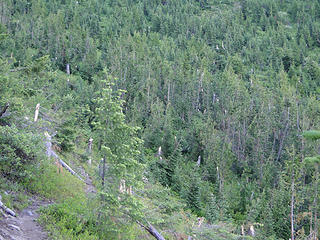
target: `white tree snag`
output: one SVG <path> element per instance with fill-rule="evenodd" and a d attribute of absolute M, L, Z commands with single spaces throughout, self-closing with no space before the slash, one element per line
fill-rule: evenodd
<path fill-rule="evenodd" d="M 197 166 L 200 167 L 201 161 L 201 156 L 199 154 L 197 162 Z"/>
<path fill-rule="evenodd" d="M 148 221 L 148 226 L 143 225 L 143 224 L 138 221 L 136 222 L 147 231 L 155 238 L 158 240 L 165 240 L 165 239 L 149 222 Z"/>
<path fill-rule="evenodd" d="M 70 75 L 71 73 L 70 69 L 70 65 L 69 62 L 66 66 L 66 71 L 67 75 Z M 69 84 L 70 79 L 68 77 L 67 81 Z"/>
<path fill-rule="evenodd" d="M 253 224 L 252 226 L 251 224 L 248 231 L 248 235 L 254 237 L 255 236 L 255 232 Z"/>
<path fill-rule="evenodd" d="M 129 195 L 132 195 L 132 186 L 126 187 L 126 183 L 124 179 L 121 179 L 120 181 L 119 188 L 119 192 L 123 194 L 126 193 Z"/>
<path fill-rule="evenodd" d="M 315 239 L 318 239 L 318 217 L 317 213 L 318 205 L 318 193 L 319 171 L 319 164 L 316 165 L 315 182 L 316 184 L 315 189 L 314 206 L 314 233 Z"/>
<path fill-rule="evenodd" d="M 103 160 L 102 173 L 102 186 L 104 186 L 105 182 L 105 165 L 106 159 L 104 156 Z"/>
<path fill-rule="evenodd" d="M 132 186 L 129 186 L 126 190 L 128 195 L 132 195 Z"/>
<path fill-rule="evenodd" d="M 69 62 L 66 66 L 66 72 L 69 76 L 70 74 L 70 66 Z"/>
<path fill-rule="evenodd" d="M 241 235 L 244 236 L 245 234 L 245 230 L 244 225 L 241 225 Z"/>
<path fill-rule="evenodd" d="M 157 153 L 155 155 L 157 158 L 158 156 L 161 161 L 162 159 L 162 155 L 161 157 L 162 153 L 162 150 L 161 145 L 158 149 Z"/>
<path fill-rule="evenodd" d="M 294 206 L 295 198 L 294 200 L 295 190 L 295 180 L 294 171 L 292 168 L 291 190 L 291 200 L 290 213 L 291 229 L 291 240 L 295 240 L 295 236 L 294 223 Z"/>
<path fill-rule="evenodd" d="M 88 143 L 88 147 L 87 151 L 89 155 L 88 164 L 91 165 L 92 163 L 92 155 L 91 157 L 92 151 L 92 146 L 93 140 L 94 139 L 90 138 Z"/>
<path fill-rule="evenodd" d="M 120 193 L 124 193 L 126 190 L 126 184 L 124 179 L 121 179 L 120 182 L 119 189 Z"/>
<path fill-rule="evenodd" d="M 313 234 L 313 215 L 311 206 L 309 206 L 310 218 L 310 236 L 314 235 Z M 308 239 L 310 239 L 309 237 Z"/>
<path fill-rule="evenodd" d="M 52 157 L 62 165 L 62 167 L 66 168 L 70 173 L 78 178 L 82 181 L 84 181 L 77 173 L 62 160 L 59 157 L 52 149 L 52 144 L 51 139 L 52 139 L 48 132 L 45 132 L 46 140 L 45 144 L 46 146 L 46 153 L 48 157 Z"/>
<path fill-rule="evenodd" d="M 40 103 L 39 102 L 36 106 L 35 114 L 34 118 L 34 122 L 36 122 L 38 119 L 39 111 L 40 107 Z"/>
<path fill-rule="evenodd" d="M 162 154 L 161 145 L 158 149 L 157 155 L 159 158 Z"/>
<path fill-rule="evenodd" d="M 2 203 L 1 198 L 1 194 L 0 197 L 0 209 L 3 209 L 5 213 L 6 213 L 10 215 L 15 217 L 16 215 L 16 213 L 14 211 L 9 208 L 8 208 Z"/>

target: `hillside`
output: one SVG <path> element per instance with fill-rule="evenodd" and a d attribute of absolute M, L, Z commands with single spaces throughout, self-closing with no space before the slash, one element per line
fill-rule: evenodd
<path fill-rule="evenodd" d="M 7 0 L 0 2 L 0 193 L 6 206 L 18 212 L 28 206 L 28 199 L 43 198 L 55 202 L 42 210 L 39 221 L 51 239 L 153 239 L 146 229 L 151 225 L 166 239 L 237 239 L 243 237 L 255 239 L 319 239 L 319 177 L 320 81 L 320 2 L 311 0 L 276 1 L 272 0 Z M 94 193 L 87 194 L 85 184 L 89 178 Z M 76 175 L 70 175 L 61 163 L 71 167 Z M 48 135 L 54 153 L 48 154 Z"/>

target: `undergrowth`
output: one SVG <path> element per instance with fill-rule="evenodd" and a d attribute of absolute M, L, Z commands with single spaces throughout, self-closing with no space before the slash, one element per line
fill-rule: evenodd
<path fill-rule="evenodd" d="M 70 174 L 67 170 L 59 168 L 52 162 L 44 162 L 40 167 L 39 171 L 40 173 L 35 181 L 32 182 L 28 187 L 31 191 L 36 193 L 46 198 L 47 198 L 59 201 L 66 199 L 70 197 L 80 198 L 84 198 L 84 194 L 83 189 L 85 184 L 75 177 Z"/>

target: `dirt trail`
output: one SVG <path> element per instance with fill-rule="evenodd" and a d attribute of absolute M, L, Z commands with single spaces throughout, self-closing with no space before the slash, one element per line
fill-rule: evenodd
<path fill-rule="evenodd" d="M 7 216 L 0 220 L 0 240 L 45 240 L 49 239 L 47 233 L 37 222 L 39 215 L 38 211 L 40 207 L 45 207 L 51 204 L 50 202 L 37 199 L 33 198 L 29 200 L 33 203 L 32 204 L 20 212 L 17 217 Z M 81 175 L 86 179 L 85 181 L 86 185 L 84 190 L 88 197 L 93 197 L 96 193 L 96 189 L 92 182 L 90 176 L 81 167 Z"/>
<path fill-rule="evenodd" d="M 0 220 L 0 240 L 43 240 L 48 239 L 47 233 L 37 222 L 39 215 L 38 211 L 40 207 L 44 206 L 48 206 L 50 203 L 46 201 L 43 201 L 35 199 L 31 199 L 32 204 L 26 208 L 15 217 L 8 216 Z"/>
<path fill-rule="evenodd" d="M 44 207 L 52 204 L 47 201 L 42 201 L 35 198 L 31 199 L 32 204 L 19 213 L 18 217 L 6 216 L 0 220 L 0 240 L 45 240 L 49 239 L 47 233 L 37 222 L 39 215 L 38 211 L 40 207 Z M 96 195 L 96 189 L 92 182 L 91 178 L 85 171 L 82 167 L 79 168 L 81 174 L 85 179 L 86 186 L 84 190 L 88 197 Z M 52 156 L 57 159 L 60 159 L 57 155 L 52 149 L 51 136 L 47 133 L 47 139 L 45 142 L 48 157 Z M 78 175 L 75 176 L 79 177 Z"/>

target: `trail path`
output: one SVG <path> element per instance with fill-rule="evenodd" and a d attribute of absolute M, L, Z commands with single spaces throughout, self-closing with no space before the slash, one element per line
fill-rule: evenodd
<path fill-rule="evenodd" d="M 0 240 L 45 240 L 49 239 L 47 233 L 37 222 L 39 215 L 38 211 L 40 207 L 45 207 L 52 203 L 47 201 L 43 201 L 35 198 L 31 198 L 30 201 L 32 202 L 31 205 L 26 208 L 22 211 L 15 217 L 5 215 L 5 217 L 0 219 Z M 96 189 L 92 182 L 91 178 L 85 171 L 81 166 L 80 168 L 80 173 L 85 179 L 86 186 L 84 190 L 88 196 L 96 194 Z M 47 152 L 48 157 L 52 156 L 56 159 L 60 159 L 56 153 L 52 150 L 51 135 L 47 134 L 45 144 Z M 75 175 L 82 180 L 80 176 L 75 173 L 72 173 Z"/>
<path fill-rule="evenodd" d="M 38 211 L 40 207 L 44 206 L 48 206 L 50 204 L 48 201 L 44 201 L 36 199 L 31 199 L 32 204 L 26 208 L 15 217 L 8 216 L 0 220 L 0 240 L 44 240 L 48 239 L 47 233 L 37 222 L 39 215 Z"/>

